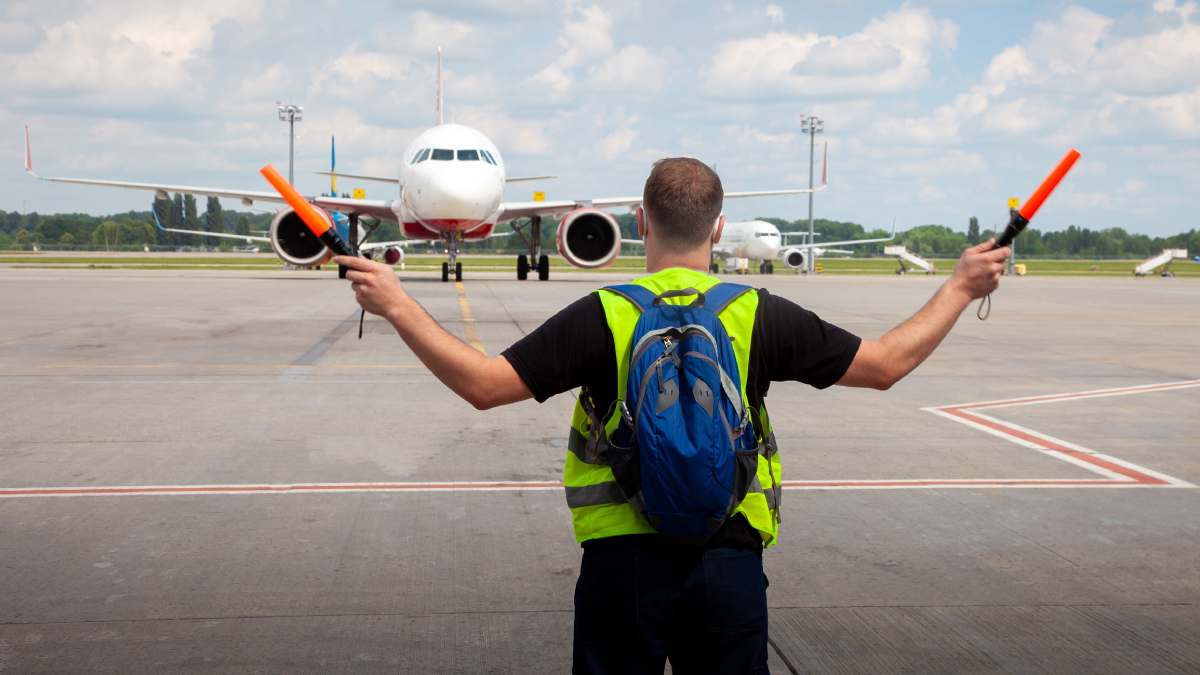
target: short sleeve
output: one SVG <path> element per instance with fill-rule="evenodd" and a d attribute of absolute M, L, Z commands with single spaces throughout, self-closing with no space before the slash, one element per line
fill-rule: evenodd
<path fill-rule="evenodd" d="M 599 297 L 593 292 L 558 312 L 533 331 L 502 352 L 538 402 L 543 402 L 553 396 L 583 386 L 593 386 L 597 383 L 607 383 L 611 390 L 615 360 L 612 338 Z"/>
<path fill-rule="evenodd" d="M 759 289 L 759 308 L 756 316 L 751 359 L 755 365 L 756 377 L 762 384 L 757 389 L 765 392 L 769 381 L 799 381 L 820 389 L 833 385 L 845 374 L 857 353 L 861 340 L 858 336 L 823 320 L 814 313 L 786 299 L 772 295 L 764 289 Z"/>

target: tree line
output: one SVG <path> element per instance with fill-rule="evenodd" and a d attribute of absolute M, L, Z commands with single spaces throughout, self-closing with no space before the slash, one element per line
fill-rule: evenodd
<path fill-rule="evenodd" d="M 154 226 L 155 214 L 164 227 L 248 235 L 266 232 L 272 213 L 224 211 L 218 198 L 208 197 L 202 214 L 194 196 L 179 193 L 171 197 L 153 200 L 150 211 L 133 211 L 105 216 L 0 212 L 0 249 L 123 250 L 173 250 L 181 247 L 230 249 L 244 245 L 235 240 L 202 239 L 195 236 L 158 231 Z M 1017 241 L 1017 254 L 1022 257 L 1103 259 L 1144 258 L 1168 248 L 1187 248 L 1192 255 L 1200 254 L 1200 230 L 1194 229 L 1168 237 L 1153 237 L 1116 227 L 1095 230 L 1072 225 L 1063 230 L 1045 232 L 1029 227 Z M 880 256 L 886 244 L 900 244 L 925 257 L 957 257 L 965 247 L 984 241 L 996 233 L 992 228 L 981 228 L 978 219 L 971 216 L 962 232 L 940 224 L 926 224 L 896 232 L 895 241 L 850 247 L 856 257 Z M 815 219 L 816 242 L 888 237 L 891 229 L 875 227 L 869 229 L 857 223 L 824 219 Z M 527 250 L 528 221 L 497 226 L 497 233 L 516 232 L 512 235 L 465 243 L 464 251 L 514 253 Z M 556 218 L 542 218 L 541 247 L 548 252 L 555 251 Z M 397 223 L 381 221 L 371 239 L 385 241 L 403 238 Z M 791 220 L 763 217 L 784 232 L 808 232 L 808 219 Z M 623 238 L 637 238 L 635 219 L 631 212 L 616 215 Z M 792 244 L 804 241 L 799 237 L 792 237 Z"/>
<path fill-rule="evenodd" d="M 230 249 L 239 244 L 236 240 L 201 239 L 195 236 L 159 231 L 154 224 L 155 214 L 165 228 L 198 230 L 246 235 L 266 230 L 271 218 L 271 213 L 224 211 L 218 198 L 207 198 L 205 213 L 199 213 L 196 200 L 192 195 L 176 194 L 173 198 L 155 199 L 149 211 L 132 211 L 104 216 L 77 213 L 40 215 L 36 212 L 25 213 L 0 211 L 0 249 L 30 250 L 34 247 L 51 250 L 141 250 L 147 247 L 164 250 L 186 247 L 198 248 L 205 247 Z"/>

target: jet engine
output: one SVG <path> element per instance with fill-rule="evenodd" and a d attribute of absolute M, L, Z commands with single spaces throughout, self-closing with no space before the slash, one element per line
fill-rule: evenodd
<path fill-rule="evenodd" d="M 616 220 L 610 213 L 588 207 L 569 212 L 560 223 L 556 235 L 556 242 L 559 253 L 573 266 L 584 268 L 597 268 L 609 265 L 620 253 L 621 233 Z"/>
<path fill-rule="evenodd" d="M 782 255 L 784 261 L 787 266 L 792 269 L 801 269 L 805 267 L 807 253 L 803 249 L 797 248 L 788 248 Z"/>
<path fill-rule="evenodd" d="M 330 254 L 327 247 L 313 234 L 295 211 L 290 208 L 284 208 L 277 212 L 270 223 L 269 235 L 272 246 L 279 257 L 287 263 L 300 267 L 309 267 L 322 264 Z M 318 209 L 328 220 L 329 215 Z"/>

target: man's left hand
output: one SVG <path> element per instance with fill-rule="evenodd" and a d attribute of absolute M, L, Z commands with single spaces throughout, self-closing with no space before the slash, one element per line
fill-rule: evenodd
<path fill-rule="evenodd" d="M 346 278 L 350 280 L 358 303 L 368 312 L 385 317 L 390 317 L 403 301 L 406 295 L 392 267 L 359 257 L 347 256 L 335 256 L 333 260 L 337 264 L 349 268 Z"/>

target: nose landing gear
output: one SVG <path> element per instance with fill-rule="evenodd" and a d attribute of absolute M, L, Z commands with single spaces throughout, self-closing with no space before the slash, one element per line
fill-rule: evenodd
<path fill-rule="evenodd" d="M 447 252 L 449 260 L 442 263 L 442 281 L 445 282 L 449 281 L 451 269 L 453 269 L 454 281 L 461 282 L 463 277 L 462 270 L 462 263 L 457 261 L 458 249 L 458 237 L 454 234 L 446 235 Z"/>

